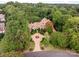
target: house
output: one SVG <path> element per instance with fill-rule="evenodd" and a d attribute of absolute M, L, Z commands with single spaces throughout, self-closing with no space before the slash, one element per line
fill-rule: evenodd
<path fill-rule="evenodd" d="M 0 16 L 0 33 L 4 33 L 5 31 L 5 15 L 1 13 Z"/>
<path fill-rule="evenodd" d="M 39 29 L 45 29 L 46 27 L 47 22 L 49 24 L 50 22 L 52 29 L 53 30 L 51 31 L 56 32 L 55 27 L 54 29 L 54 24 L 48 19 L 46 18 L 44 18 L 39 22 L 30 23 L 28 26 L 30 30 L 31 33 L 32 30 Z"/>

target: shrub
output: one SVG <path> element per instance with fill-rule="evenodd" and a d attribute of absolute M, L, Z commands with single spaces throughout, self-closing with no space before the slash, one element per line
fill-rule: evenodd
<path fill-rule="evenodd" d="M 47 28 L 45 29 L 48 33 L 52 33 L 53 30 L 52 26 L 53 28 L 53 24 L 50 20 L 49 22 L 47 22 L 45 27 Z"/>
<path fill-rule="evenodd" d="M 71 49 L 77 51 L 75 52 L 79 52 L 79 33 L 76 33 L 74 32 L 71 37 L 70 42 L 70 47 Z"/>
<path fill-rule="evenodd" d="M 50 42 L 49 37 L 50 37 L 47 31 L 46 33 L 45 31 L 44 36 L 44 40 L 43 38 L 42 43 L 44 46 L 48 46 L 50 44 L 49 40 Z"/>
<path fill-rule="evenodd" d="M 10 51 L 12 52 L 0 53 L 0 57 L 23 57 L 23 52 L 18 51 L 14 52 L 16 51 Z"/>
<path fill-rule="evenodd" d="M 67 31 L 68 29 L 68 31 L 71 30 L 76 31 L 74 32 L 79 32 L 79 17 L 72 17 L 70 18 L 66 21 L 64 26 L 63 27 L 63 31 Z"/>
<path fill-rule="evenodd" d="M 67 40 L 68 42 L 66 35 L 65 37 L 64 33 L 59 32 L 55 32 L 51 34 L 50 38 L 50 42 L 53 46 L 57 47 L 66 48 L 68 44 Z"/>
<path fill-rule="evenodd" d="M 0 42 L 4 36 L 4 34 L 2 32 L 0 35 Z"/>
<path fill-rule="evenodd" d="M 68 48 L 69 48 L 78 52 L 79 52 L 79 37 L 78 39 L 79 35 L 78 32 L 79 34 L 79 17 L 72 17 L 66 21 L 64 26 L 63 27 L 63 31 L 67 33 L 67 37 L 69 41 L 69 43 Z"/>

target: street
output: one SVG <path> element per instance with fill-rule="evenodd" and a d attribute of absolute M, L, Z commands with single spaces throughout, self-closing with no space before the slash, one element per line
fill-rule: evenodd
<path fill-rule="evenodd" d="M 32 52 L 24 53 L 24 56 L 27 57 L 79 57 L 79 55 L 71 52 L 67 53 L 69 52 L 59 51 L 41 51 L 39 52 Z"/>

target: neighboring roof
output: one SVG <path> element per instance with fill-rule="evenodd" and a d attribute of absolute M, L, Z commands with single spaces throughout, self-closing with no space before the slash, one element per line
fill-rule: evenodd
<path fill-rule="evenodd" d="M 5 15 L 4 14 L 0 14 L 0 21 L 5 21 Z"/>
<path fill-rule="evenodd" d="M 5 15 L 4 14 L 0 14 L 0 17 L 1 19 L 5 17 Z"/>

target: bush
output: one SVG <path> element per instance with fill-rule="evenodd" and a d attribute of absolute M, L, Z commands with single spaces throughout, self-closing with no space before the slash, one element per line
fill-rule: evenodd
<path fill-rule="evenodd" d="M 64 26 L 63 27 L 63 31 L 67 33 L 67 37 L 69 41 L 69 43 L 68 48 L 69 48 L 78 52 L 79 52 L 79 37 L 78 39 L 79 35 L 79 17 L 72 17 L 66 21 Z"/>
<path fill-rule="evenodd" d="M 0 36 L 0 42 L 4 36 L 4 33 L 1 33 Z"/>
<path fill-rule="evenodd" d="M 45 27 L 47 28 L 45 29 L 48 33 L 52 33 L 53 29 L 53 24 L 50 20 L 49 22 L 47 22 Z"/>
<path fill-rule="evenodd" d="M 66 48 L 68 44 L 68 42 L 67 38 L 64 34 L 64 33 L 59 32 L 55 32 L 51 34 L 50 38 L 50 42 L 53 46 L 57 47 Z"/>
<path fill-rule="evenodd" d="M 76 32 L 72 33 L 72 35 L 70 41 L 70 47 L 71 49 L 77 51 L 75 52 L 79 52 L 79 33 L 74 33 Z"/>
<path fill-rule="evenodd" d="M 46 47 L 50 44 L 49 39 L 50 36 L 49 36 L 48 32 L 45 32 L 44 35 L 44 37 L 41 43 L 44 47 Z"/>
<path fill-rule="evenodd" d="M 72 30 L 78 33 L 79 31 L 79 17 L 72 17 L 70 18 L 66 21 L 64 26 L 63 27 L 63 31 L 67 31 Z"/>
<path fill-rule="evenodd" d="M 16 51 L 10 51 L 12 52 L 0 53 L 0 57 L 23 57 L 23 52 L 18 51 L 14 52 Z"/>

